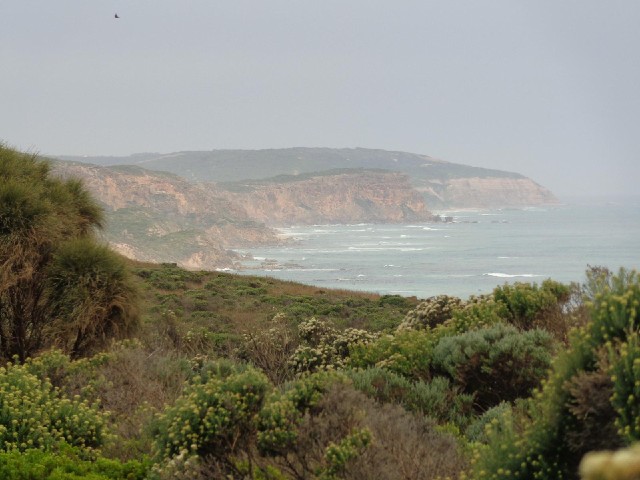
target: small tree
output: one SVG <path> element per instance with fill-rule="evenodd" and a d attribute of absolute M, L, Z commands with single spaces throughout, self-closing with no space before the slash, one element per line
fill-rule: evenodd
<path fill-rule="evenodd" d="M 56 251 L 47 270 L 47 290 L 52 317 L 56 320 L 45 330 L 51 333 L 61 348 L 76 357 L 103 343 L 110 338 L 122 337 L 129 333 L 137 323 L 136 292 L 126 268 L 120 257 L 107 247 L 95 244 L 91 239 L 81 238 L 67 242 Z"/>
<path fill-rule="evenodd" d="M 94 324 L 105 321 L 107 325 L 86 330 L 77 348 L 70 348 L 76 355 L 87 342 L 86 335 L 112 331 L 117 318 L 125 319 L 129 325 L 135 317 L 131 308 L 134 304 L 133 288 L 125 287 L 125 274 L 122 266 L 116 267 L 122 261 L 104 248 L 91 250 L 90 244 L 96 248 L 94 231 L 103 225 L 103 212 L 78 180 L 61 180 L 50 175 L 49 165 L 35 156 L 18 152 L 0 144 L 0 356 L 9 359 L 15 356 L 22 360 L 52 342 L 44 334 L 52 326 L 60 327 L 62 323 L 77 322 Z M 90 261 L 96 261 L 101 257 L 110 257 L 97 262 L 102 271 L 92 273 L 86 268 Z M 73 240 L 83 241 L 83 255 L 71 255 L 69 249 L 80 249 L 80 243 L 67 243 Z M 84 288 L 84 306 L 79 308 L 78 288 Z M 120 282 L 120 287 L 112 289 L 105 286 L 113 281 Z M 75 299 L 64 289 L 75 287 Z M 116 305 L 122 306 L 118 315 L 112 307 Z M 64 268 L 68 269 L 66 275 L 61 274 Z M 84 314 L 94 319 L 81 318 Z M 93 274 L 93 287 L 89 286 Z M 77 302 L 73 306 L 64 302 Z M 110 268 L 111 274 L 104 275 Z M 119 301 L 126 296 L 127 301 Z"/>

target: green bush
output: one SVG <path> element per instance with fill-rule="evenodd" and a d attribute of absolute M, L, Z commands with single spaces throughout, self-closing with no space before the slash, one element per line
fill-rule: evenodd
<path fill-rule="evenodd" d="M 434 343 L 434 336 L 428 332 L 422 331 L 403 330 L 391 335 L 384 335 L 369 343 L 354 345 L 351 350 L 348 365 L 354 368 L 380 367 L 414 380 L 430 381 L 431 377 L 431 360 Z"/>
<path fill-rule="evenodd" d="M 624 340 L 629 332 L 637 332 L 640 327 L 640 278 L 635 271 L 621 270 L 617 275 L 609 277 L 601 283 L 601 291 L 596 292 L 589 306 L 591 322 L 590 327 L 592 341 L 598 344 L 617 339 Z"/>
<path fill-rule="evenodd" d="M 16 480 L 142 480 L 146 477 L 149 467 L 148 462 L 132 461 L 124 463 L 100 457 L 94 458 L 89 458 L 80 450 L 61 444 L 55 452 L 44 452 L 40 450 L 13 451 L 0 453 L 0 478 Z"/>
<path fill-rule="evenodd" d="M 441 422 L 452 421 L 456 423 L 463 422 L 465 417 L 469 414 L 473 399 L 471 395 L 460 394 L 451 384 L 448 379 L 441 377 L 435 377 L 431 382 L 412 381 L 398 374 L 382 368 L 371 367 L 366 369 L 345 370 L 347 375 L 352 381 L 354 388 L 381 403 L 393 403 L 401 405 L 409 411 L 415 411 Z"/>
<path fill-rule="evenodd" d="M 407 313 L 398 329 L 421 329 L 434 328 L 439 325 L 452 318 L 453 314 L 464 307 L 462 300 L 457 297 L 453 297 L 446 295 L 438 295 L 440 296 L 431 297 L 421 303 L 413 310 Z"/>
<path fill-rule="evenodd" d="M 63 442 L 82 449 L 92 449 L 102 446 L 106 436 L 104 416 L 98 412 L 98 408 L 78 399 L 71 400 L 61 395 L 60 391 L 52 386 L 48 379 L 42 380 L 28 371 L 27 366 L 9 364 L 0 370 L 0 450 L 5 451 L 35 449 L 50 450 Z"/>
<path fill-rule="evenodd" d="M 493 294 L 494 300 L 505 307 L 503 318 L 508 322 L 522 329 L 529 329 L 543 326 L 543 317 L 558 309 L 560 305 L 568 300 L 570 295 L 570 288 L 558 282 L 549 279 L 544 281 L 541 285 L 517 282 L 513 284 L 505 284 L 494 289 Z"/>
<path fill-rule="evenodd" d="M 495 429 L 499 427 L 500 422 L 503 417 L 511 414 L 511 405 L 507 402 L 502 402 L 497 405 L 489 409 L 468 425 L 465 431 L 465 435 L 468 440 L 472 442 L 488 443 L 487 429 L 491 428 Z"/>
<path fill-rule="evenodd" d="M 512 326 L 498 324 L 488 328 L 472 331 L 455 336 L 442 338 L 435 347 L 433 351 L 432 367 L 435 372 L 448 376 L 463 392 L 475 395 L 476 408 L 481 412 L 504 401 L 512 401 L 518 398 L 527 397 L 545 376 L 551 363 L 553 344 L 551 336 L 543 330 L 534 330 L 522 333 Z"/>
<path fill-rule="evenodd" d="M 120 256 L 105 246 L 95 244 L 90 238 L 72 239 L 58 247 L 47 269 L 47 290 L 51 298 L 49 307 L 51 316 L 55 319 L 45 331 L 46 335 L 57 339 L 59 346 L 75 357 L 92 352 L 97 347 L 103 346 L 108 339 L 128 337 L 138 325 L 138 292 L 131 279 L 127 268 Z"/>
<path fill-rule="evenodd" d="M 613 382 L 613 394 L 611 401 L 617 415 L 616 424 L 622 437 L 628 442 L 638 442 L 640 438 L 640 340 L 637 333 L 622 344 L 618 352 L 613 355 L 610 371 Z"/>
<path fill-rule="evenodd" d="M 212 456 L 224 462 L 229 461 L 229 456 L 246 445 L 255 430 L 255 416 L 261 409 L 270 386 L 266 377 L 252 367 L 240 372 L 230 368 L 217 371 L 204 371 L 201 377 L 195 377 L 185 389 L 181 397 L 158 418 L 154 430 L 156 441 L 156 448 L 161 458 L 168 459 L 185 451 L 201 457 Z"/>
<path fill-rule="evenodd" d="M 343 368 L 347 363 L 352 351 L 359 346 L 366 345 L 374 341 L 379 335 L 360 329 L 348 328 L 341 332 L 325 321 L 313 318 L 299 324 L 299 335 L 302 340 L 302 344 L 291 355 L 290 363 L 295 372 L 302 373 L 337 368 Z"/>
<path fill-rule="evenodd" d="M 591 281 L 593 301 L 589 304 L 590 322 L 584 329 L 576 331 L 570 339 L 569 348 L 561 352 L 554 361 L 549 379 L 543 383 L 542 389 L 529 402 L 526 414 L 514 417 L 498 431 L 489 434 L 488 446 L 479 450 L 473 470 L 474 478 L 483 479 L 524 479 L 537 478 L 544 479 L 575 478 L 579 462 L 593 444 L 583 440 L 591 432 L 609 439 L 611 423 L 616 422 L 627 441 L 636 438 L 637 424 L 636 390 L 637 373 L 634 369 L 637 357 L 640 282 L 636 273 L 622 270 L 617 276 L 598 276 L 597 281 Z M 611 406 L 593 396 L 588 404 L 589 393 L 597 386 L 606 386 L 601 374 L 606 368 L 601 359 L 608 349 L 611 353 L 610 359 L 614 390 L 613 403 L 618 416 L 616 421 L 607 411 Z M 609 424 L 590 425 L 591 419 L 583 414 L 589 406 L 597 410 L 588 410 L 590 415 L 600 415 Z"/>
<path fill-rule="evenodd" d="M 298 437 L 298 426 L 304 416 L 316 406 L 323 396 L 334 384 L 343 382 L 347 379 L 341 374 L 335 372 L 321 371 L 307 376 L 293 382 L 286 384 L 284 392 L 274 392 L 259 415 L 257 442 L 258 447 L 263 454 L 272 456 L 285 455 L 294 445 Z"/>
<path fill-rule="evenodd" d="M 136 323 L 136 297 L 122 259 L 114 253 L 96 243 L 95 230 L 103 225 L 103 211 L 78 180 L 63 180 L 50 174 L 50 166 L 35 156 L 17 152 L 0 144 L 0 263 L 2 270 L 0 277 L 0 356 L 10 361 L 16 354 L 21 362 L 43 348 L 54 346 L 56 341 L 62 341 L 60 347 L 79 355 L 93 344 L 99 343 L 115 334 L 124 333 Z"/>

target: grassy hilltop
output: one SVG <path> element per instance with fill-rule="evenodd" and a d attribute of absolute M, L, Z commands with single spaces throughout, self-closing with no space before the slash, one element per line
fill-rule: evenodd
<path fill-rule="evenodd" d="M 409 479 L 464 478 L 487 479 L 637 479 L 640 409 L 640 277 L 634 272 L 590 268 L 583 285 L 564 285 L 549 279 L 540 284 L 503 285 L 489 295 L 464 299 L 443 295 L 425 300 L 323 289 L 270 279 L 182 269 L 172 264 L 136 263 L 122 259 L 97 242 L 95 232 L 102 224 L 101 212 L 79 182 L 51 178 L 45 162 L 0 145 L 0 356 L 0 478 L 21 479 Z M 617 455 L 592 452 L 621 448 Z"/>

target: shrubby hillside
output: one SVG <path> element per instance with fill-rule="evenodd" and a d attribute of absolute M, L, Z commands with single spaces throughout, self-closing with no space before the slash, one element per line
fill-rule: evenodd
<path fill-rule="evenodd" d="M 80 183 L 50 178 L 47 165 L 34 157 L 0 147 L 0 355 L 0 478 L 23 479 L 457 479 L 468 478 L 559 479 L 638 478 L 640 351 L 640 279 L 635 272 L 589 268 L 583 285 L 565 285 L 548 279 L 540 284 L 519 283 L 498 287 L 489 295 L 464 299 L 444 295 L 424 300 L 320 289 L 272 279 L 183 270 L 172 264 L 145 264 L 126 261 L 95 241 L 102 214 Z"/>

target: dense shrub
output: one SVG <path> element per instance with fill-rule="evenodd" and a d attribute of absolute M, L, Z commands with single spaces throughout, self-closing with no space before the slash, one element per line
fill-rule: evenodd
<path fill-rule="evenodd" d="M 59 338 L 64 339 L 61 346 L 76 355 L 86 353 L 87 349 L 116 333 L 125 333 L 136 321 L 135 296 L 121 259 L 107 249 L 96 244 L 94 230 L 102 226 L 103 216 L 101 208 L 78 180 L 61 180 L 50 175 L 48 164 L 31 155 L 19 153 L 0 144 L 0 355 L 9 361 L 15 354 L 22 361 Z M 53 335 L 48 329 L 63 336 Z"/>
<path fill-rule="evenodd" d="M 535 284 L 523 283 L 505 284 L 494 289 L 493 294 L 495 301 L 503 305 L 505 309 L 503 314 L 506 321 L 522 329 L 528 329 L 547 326 L 549 316 L 557 315 L 563 303 L 570 299 L 570 288 L 558 282 L 548 279 L 539 286 Z"/>
<path fill-rule="evenodd" d="M 612 444 L 633 439 L 637 428 L 637 405 L 635 389 L 638 376 L 634 368 L 637 358 L 638 329 L 640 309 L 640 281 L 634 272 L 621 271 L 617 276 L 601 276 L 593 284 L 598 290 L 592 292 L 593 301 L 589 307 L 591 322 L 571 337 L 569 347 L 554 360 L 551 374 L 539 393 L 530 401 L 526 415 L 513 418 L 499 430 L 489 436 L 489 445 L 480 451 L 474 469 L 475 478 L 542 478 L 547 479 L 576 478 L 579 461 L 593 444 L 593 440 L 587 442 L 585 437 L 597 430 L 597 435 L 607 436 Z M 591 405 L 589 413 L 612 422 L 611 408 L 602 397 L 586 398 L 595 387 L 611 388 L 609 383 L 601 375 L 611 371 L 614 395 L 612 400 L 616 417 L 615 424 L 620 427 L 621 438 L 612 437 L 611 423 L 597 426 L 584 414 Z M 608 349 L 609 359 L 601 359 Z"/>
<path fill-rule="evenodd" d="M 386 369 L 411 379 L 427 381 L 431 379 L 431 360 L 433 348 L 435 343 L 434 336 L 425 331 L 402 330 L 393 335 L 383 335 L 374 341 L 363 344 L 354 345 L 350 351 L 349 366 L 356 368 L 365 368 L 374 366 Z"/>
<path fill-rule="evenodd" d="M 252 368 L 241 371 L 203 372 L 203 377 L 195 377 L 185 389 L 183 395 L 158 418 L 155 428 L 156 448 L 161 458 L 168 459 L 184 451 L 203 457 L 212 456 L 233 467 L 229 457 L 246 446 L 255 430 L 254 416 L 260 411 L 269 388 L 269 383 L 265 376 Z"/>
<path fill-rule="evenodd" d="M 302 341 L 301 345 L 291 354 L 290 363 L 295 372 L 302 373 L 337 368 L 343 368 L 347 363 L 352 351 L 360 346 L 367 345 L 376 339 L 379 335 L 364 330 L 351 328 L 339 331 L 327 322 L 312 317 L 299 325 L 299 335 Z"/>
<path fill-rule="evenodd" d="M 464 304 L 460 298 L 446 295 L 438 295 L 440 296 L 431 297 L 419 304 L 415 309 L 408 312 L 398 329 L 420 329 L 433 328 L 452 318 L 453 313 L 461 309 Z"/>
<path fill-rule="evenodd" d="M 276 314 L 264 330 L 252 331 L 243 334 L 243 340 L 238 353 L 239 357 L 250 362 L 255 366 L 261 369 L 274 384 L 279 384 L 291 378 L 294 370 L 291 364 L 291 358 L 299 344 L 299 337 L 288 324 L 287 318 L 282 314 Z"/>
<path fill-rule="evenodd" d="M 78 399 L 71 400 L 65 397 L 46 380 L 41 380 L 29 371 L 26 366 L 9 364 L 0 370 L 0 451 L 36 449 L 50 450 L 63 442 L 86 450 L 101 447 L 105 439 L 105 418 L 98 411 L 96 407 Z"/>
<path fill-rule="evenodd" d="M 553 342 L 550 335 L 540 329 L 521 333 L 515 327 L 499 324 L 492 327 L 473 331 L 454 336 L 442 338 L 434 348 L 433 353 L 432 367 L 435 372 L 448 376 L 463 392 L 475 395 L 475 406 L 481 412 L 504 401 L 509 401 L 528 396 L 533 388 L 537 387 L 546 374 L 552 358 Z"/>
<path fill-rule="evenodd" d="M 349 370 L 345 372 L 352 381 L 354 388 L 362 392 L 371 398 L 381 403 L 392 403 L 401 405 L 408 410 L 418 412 L 440 422 L 465 423 L 465 419 L 470 412 L 473 399 L 472 395 L 461 394 L 445 377 L 435 377 L 429 382 L 413 381 L 386 369 L 374 367 L 365 369 Z"/>
<path fill-rule="evenodd" d="M 627 442 L 638 442 L 640 438 L 640 340 L 637 333 L 620 346 L 619 352 L 614 353 L 610 370 L 613 387 L 613 394 L 611 402 L 617 416 L 616 423 L 620 434 Z"/>
<path fill-rule="evenodd" d="M 454 436 L 444 431 L 431 420 L 423 415 L 410 413 L 398 406 L 389 404 L 381 405 L 345 386 L 329 393 L 325 398 L 326 411 L 334 412 L 334 418 L 355 418 L 357 428 L 366 428 L 370 433 L 372 438 L 370 444 L 355 458 L 348 463 L 341 477 L 350 480 L 366 480 L 376 478 L 388 480 L 425 480 L 439 478 L 456 479 L 465 468 L 467 462 L 465 453 Z"/>
<path fill-rule="evenodd" d="M 257 440 L 258 447 L 263 454 L 272 456 L 285 455 L 298 442 L 298 427 L 304 416 L 314 409 L 323 396 L 335 383 L 344 382 L 346 378 L 342 375 L 334 372 L 317 372 L 285 385 L 285 392 L 274 392 L 259 415 Z"/>
<path fill-rule="evenodd" d="M 468 425 L 465 431 L 465 435 L 468 440 L 472 442 L 488 443 L 487 430 L 490 427 L 495 429 L 499 427 L 501 418 L 510 415 L 512 407 L 510 403 L 506 402 L 502 402 L 497 405 L 487 410 Z"/>
<path fill-rule="evenodd" d="M 60 444 L 55 452 L 46 452 L 39 450 L 28 450 L 23 452 L 13 451 L 0 453 L 0 478 L 15 480 L 130 480 L 145 480 L 149 467 L 148 462 L 132 461 L 125 463 L 100 457 L 94 458 L 87 458 L 81 450 Z"/>
<path fill-rule="evenodd" d="M 130 277 L 129 272 L 120 256 L 113 252 L 107 247 L 95 244 L 91 239 L 81 238 L 69 241 L 61 245 L 56 251 L 47 270 L 47 291 L 50 297 L 50 315 L 55 319 L 43 333 L 48 336 L 56 339 L 57 345 L 75 357 L 95 351 L 96 347 L 102 347 L 108 339 L 128 337 L 138 325 L 137 291 Z"/>

